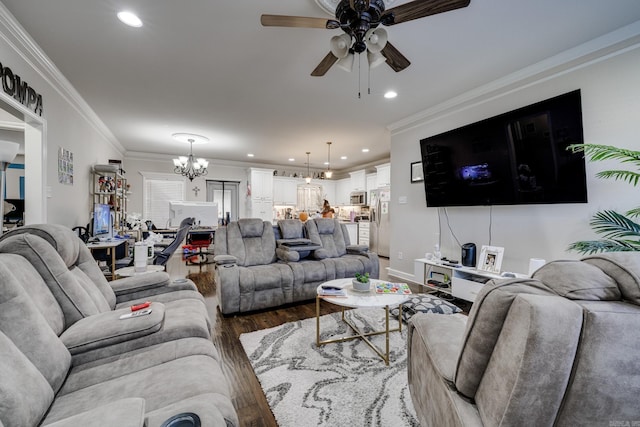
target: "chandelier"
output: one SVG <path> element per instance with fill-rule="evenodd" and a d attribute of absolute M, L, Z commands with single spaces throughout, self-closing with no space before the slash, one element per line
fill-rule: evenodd
<path fill-rule="evenodd" d="M 201 176 L 205 176 L 208 172 L 207 168 L 209 163 L 206 159 L 202 158 L 195 159 L 193 155 L 193 144 L 196 143 L 201 144 L 209 141 L 209 139 L 203 136 L 191 134 L 178 133 L 171 136 L 175 139 L 182 142 L 188 142 L 190 145 L 190 152 L 188 156 L 181 156 L 173 159 L 174 167 L 175 165 L 174 171 L 176 174 L 180 174 L 186 177 L 191 181 L 195 178 Z"/>

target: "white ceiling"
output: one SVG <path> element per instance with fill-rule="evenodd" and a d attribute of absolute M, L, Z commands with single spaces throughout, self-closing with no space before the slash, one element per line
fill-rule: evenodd
<path fill-rule="evenodd" d="M 310 73 L 329 51 L 329 39 L 341 30 L 261 27 L 259 18 L 262 13 L 318 17 L 329 17 L 313 0 L 245 1 L 165 0 L 1 0 L 104 122 L 127 151 L 173 155 L 184 154 L 186 147 L 170 137 L 176 131 L 206 135 L 212 142 L 194 147 L 195 155 L 215 159 L 290 165 L 286 159 L 295 156 L 297 167 L 306 165 L 306 151 L 311 151 L 311 167 L 321 168 L 327 157 L 326 141 L 334 141 L 331 150 L 332 167 L 338 170 L 388 157 L 390 152 L 388 125 L 583 43 L 640 20 L 640 3 L 636 0 L 471 0 L 470 7 L 388 27 L 389 39 L 413 64 L 398 74 L 385 65 L 371 71 L 371 95 L 367 94 L 366 57 L 360 75 L 362 98 L 358 99 L 358 63 L 351 75 L 335 66 L 323 77 L 310 77 Z M 145 24 L 139 29 L 126 27 L 114 16 L 121 8 L 136 12 Z M 400 94 L 395 100 L 384 100 L 381 94 L 391 88 Z M 246 158 L 249 152 L 256 154 L 253 159 Z M 366 155 L 359 150 L 369 148 Z"/>

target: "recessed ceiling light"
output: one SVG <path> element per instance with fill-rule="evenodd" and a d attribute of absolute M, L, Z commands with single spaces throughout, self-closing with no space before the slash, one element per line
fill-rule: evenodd
<path fill-rule="evenodd" d="M 327 165 L 329 165 L 329 163 L 330 162 L 326 161 L 322 164 Z"/>
<path fill-rule="evenodd" d="M 289 158 L 288 161 L 290 162 L 294 162 L 295 160 L 295 158 Z"/>
<path fill-rule="evenodd" d="M 254 157 L 254 154 L 253 153 L 249 153 L 248 152 L 247 157 Z"/>
<path fill-rule="evenodd" d="M 396 97 L 397 97 L 398 94 L 394 91 L 388 91 L 384 94 L 384 98 L 388 99 L 392 99 Z"/>
<path fill-rule="evenodd" d="M 347 156 L 341 156 L 340 160 L 341 159 L 342 160 L 346 160 L 347 158 Z"/>
<path fill-rule="evenodd" d="M 363 148 L 361 151 L 364 153 L 368 153 L 370 150 L 367 148 Z"/>
<path fill-rule="evenodd" d="M 118 12 L 117 16 L 119 20 L 129 26 L 134 27 L 141 27 L 143 24 L 139 17 L 133 13 L 129 11 L 120 11 L 122 12 Z"/>

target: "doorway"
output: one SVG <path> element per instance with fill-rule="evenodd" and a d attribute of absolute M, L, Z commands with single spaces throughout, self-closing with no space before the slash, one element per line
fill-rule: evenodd
<path fill-rule="evenodd" d="M 218 220 L 224 220 L 237 221 L 239 216 L 239 188 L 240 182 L 236 181 L 227 181 L 207 180 L 206 188 L 207 190 L 207 202 L 213 202 L 218 204 Z"/>
<path fill-rule="evenodd" d="M 12 133 L 21 135 L 13 142 L 22 142 L 18 157 L 23 154 L 23 164 L 24 170 L 23 177 L 20 181 L 21 188 L 15 190 L 21 194 L 18 198 L 23 200 L 24 224 L 47 223 L 46 206 L 46 172 L 44 136 L 45 122 L 42 118 L 37 116 L 9 96 L 4 93 L 0 93 L 0 127 L 7 136 Z"/>

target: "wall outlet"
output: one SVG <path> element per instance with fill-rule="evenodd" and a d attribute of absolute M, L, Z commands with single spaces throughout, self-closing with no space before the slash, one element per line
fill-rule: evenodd
<path fill-rule="evenodd" d="M 403 258 L 403 252 L 398 252 L 398 259 L 402 260 Z"/>

